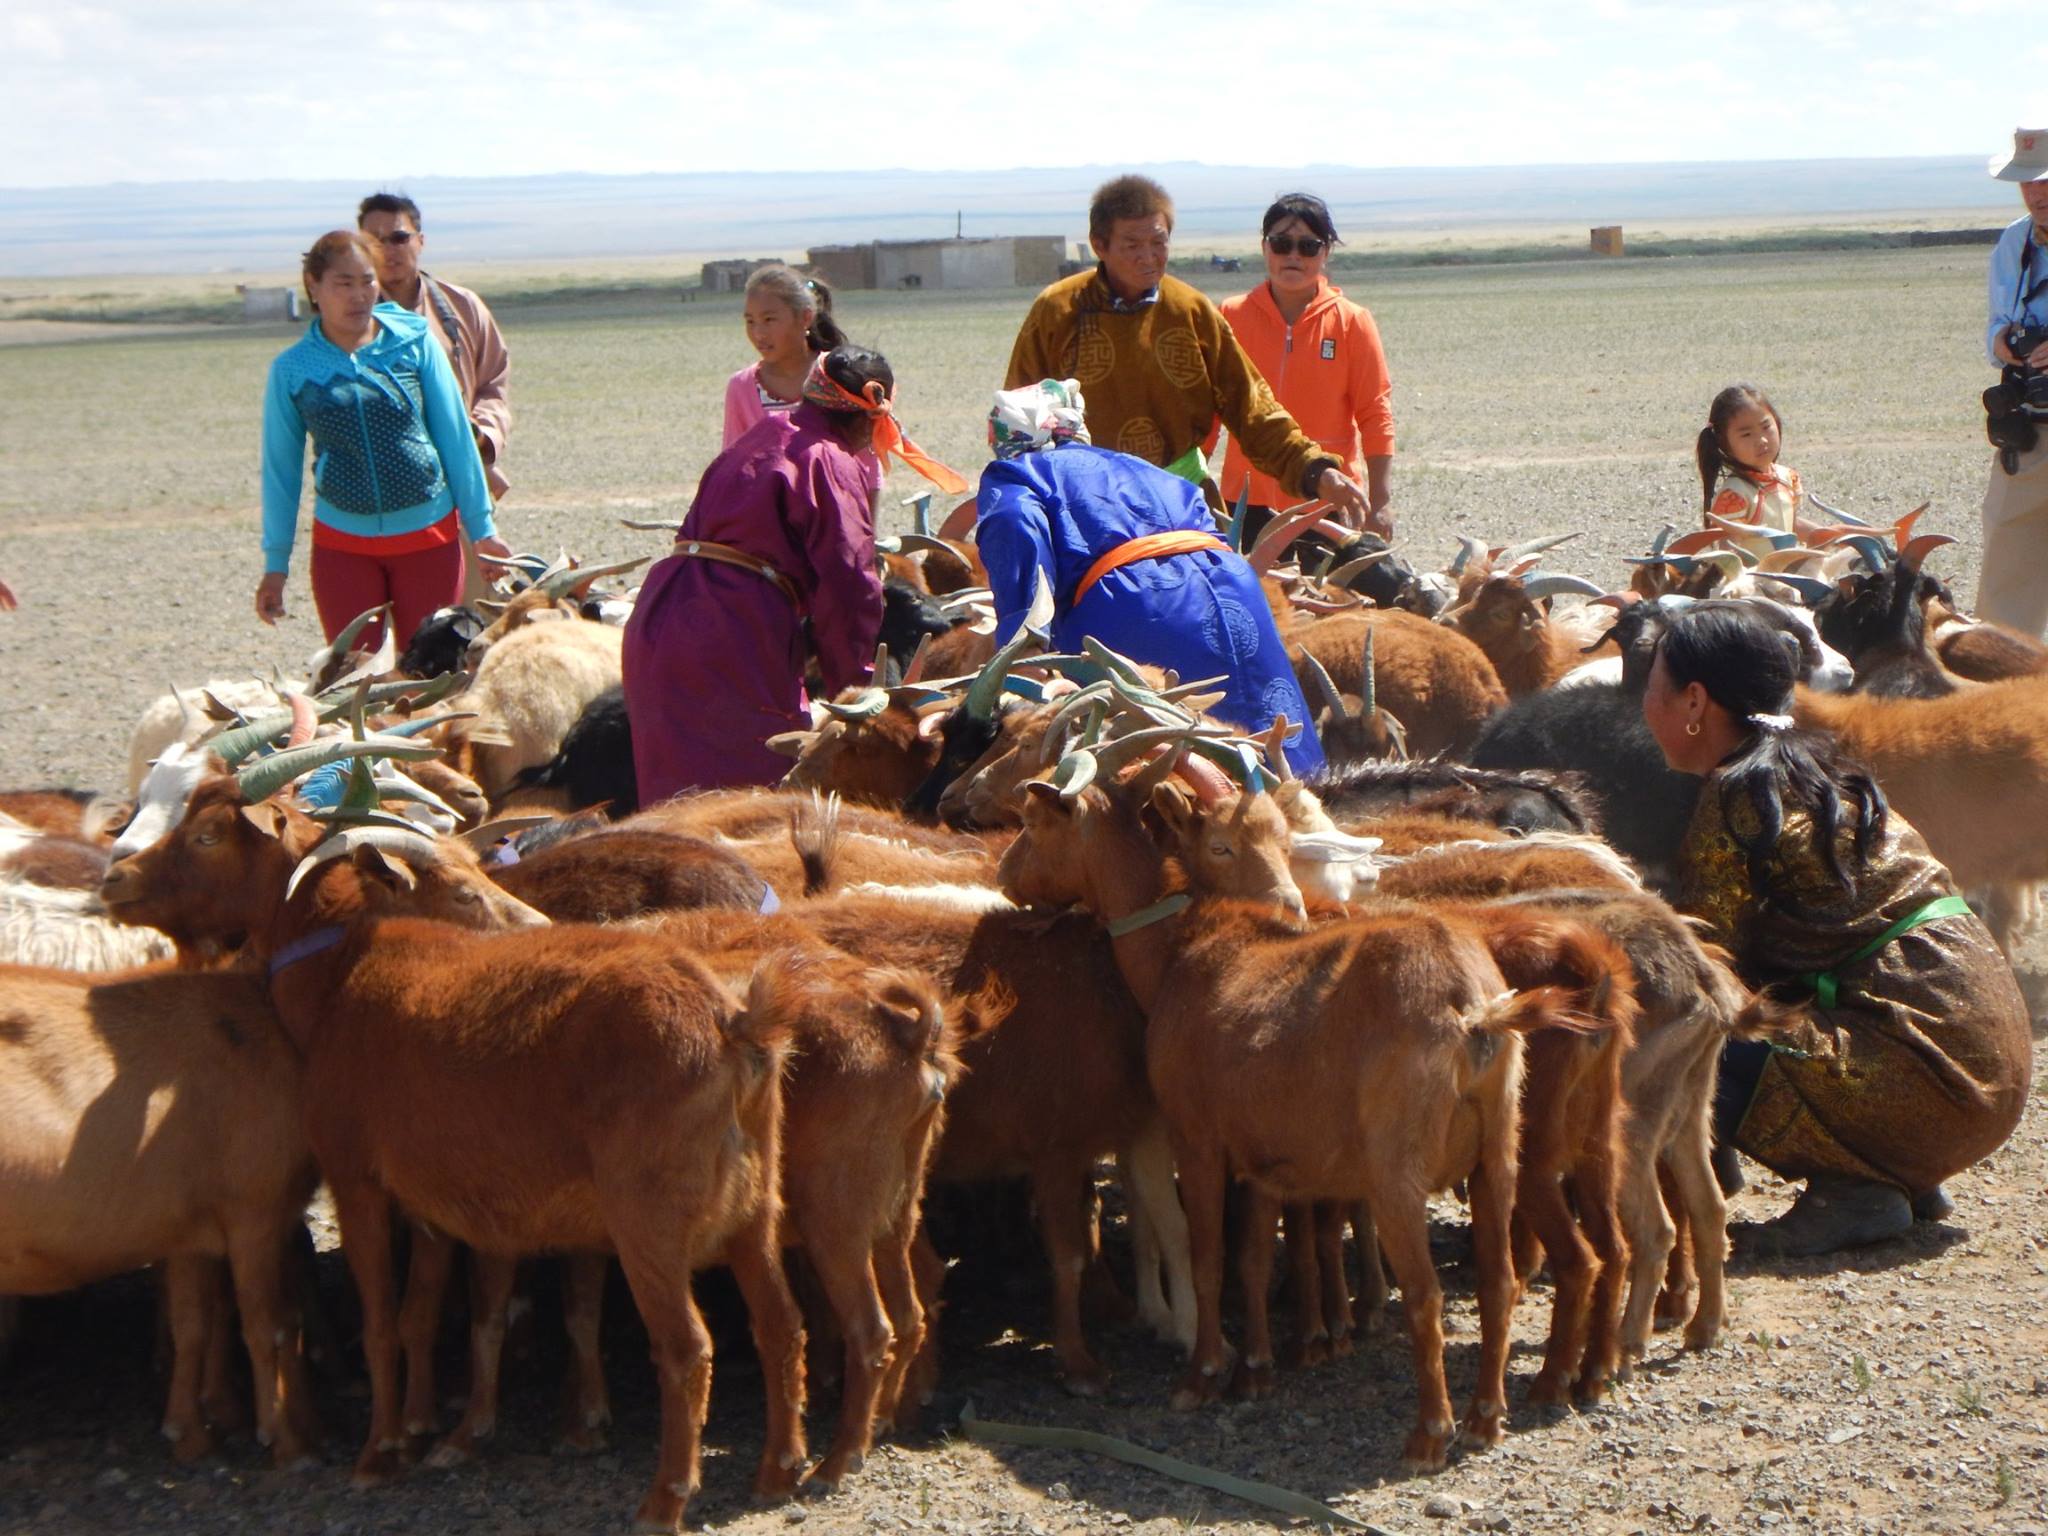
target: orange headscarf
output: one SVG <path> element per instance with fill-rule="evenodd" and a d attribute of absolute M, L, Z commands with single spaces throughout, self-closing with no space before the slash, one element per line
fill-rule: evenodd
<path fill-rule="evenodd" d="M 813 363 L 802 392 L 804 398 L 829 410 L 843 413 L 862 412 L 873 421 L 873 449 L 886 471 L 892 453 L 915 472 L 948 494 L 965 494 L 970 486 L 959 474 L 923 452 L 905 433 L 893 415 L 893 406 L 878 380 L 870 380 L 861 395 L 854 394 L 830 376 L 825 367 L 826 354 L 820 354 Z"/>

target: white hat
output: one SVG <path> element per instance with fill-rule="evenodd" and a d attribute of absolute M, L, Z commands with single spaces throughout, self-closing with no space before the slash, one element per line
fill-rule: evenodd
<path fill-rule="evenodd" d="M 2015 129 L 2013 150 L 2010 158 L 2002 160 L 1997 154 L 1991 158 L 1988 168 L 1994 179 L 2016 182 L 2048 181 L 2048 129 Z"/>

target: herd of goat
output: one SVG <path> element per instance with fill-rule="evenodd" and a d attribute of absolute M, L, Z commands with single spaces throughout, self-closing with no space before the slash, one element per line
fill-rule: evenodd
<path fill-rule="evenodd" d="M 1722 1045 L 1787 1028 L 1789 1006 L 1750 992 L 1666 895 L 1698 783 L 1667 769 L 1639 714 L 1650 653 L 1675 604 L 1743 603 L 1800 655 L 1797 720 L 1840 735 L 2010 943 L 2048 866 L 2048 650 L 1964 613 L 1921 562 L 1946 539 L 1848 522 L 1806 542 L 1729 523 L 1657 541 L 1618 592 L 1536 567 L 1560 539 L 1495 550 L 1468 539 L 1445 570 L 1427 572 L 1312 517 L 1284 517 L 1251 549 L 1331 763 L 1304 784 L 1275 749 L 1205 715 L 1217 694 L 1100 649 L 1044 656 L 1029 629 L 1001 648 L 974 550 L 921 533 L 882 541 L 886 612 L 875 682 L 820 704 L 783 785 L 638 804 L 620 675 L 621 567 L 529 566 L 490 611 L 448 610 L 360 652 L 361 620 L 292 680 L 224 680 L 165 696 L 137 723 L 125 793 L 0 792 L 0 1349 L 18 1300 L 160 1265 L 173 1362 L 164 1429 L 180 1458 L 208 1453 L 219 1425 L 247 1420 L 282 1464 L 311 1455 L 317 1433 L 302 1342 L 305 1206 L 325 1181 L 360 1300 L 372 1400 L 359 1480 L 468 1457 L 494 1432 L 506 1316 L 522 1256 L 564 1255 L 571 1443 L 596 1443 L 610 1415 L 597 1341 L 607 1265 L 619 1259 L 658 1367 L 662 1439 L 639 1523 L 671 1529 L 697 1486 L 712 1353 L 691 1276 L 723 1264 L 743 1295 L 768 1399 L 756 1494 L 838 1482 L 859 1467 L 879 1424 L 908 1425 L 936 1389 L 943 1263 L 922 1221 L 927 1188 L 1026 1179 L 1049 1266 L 1054 1352 L 1071 1391 L 1103 1389 L 1081 1302 L 1102 1271 L 1095 1171 L 1111 1159 L 1125 1194 L 1138 1316 L 1190 1354 L 1174 1404 L 1273 1390 L 1270 1270 L 1284 1229 L 1295 1363 L 1342 1354 L 1399 1285 L 1421 1401 L 1405 1459 L 1440 1467 L 1459 1429 L 1483 1446 L 1503 1434 L 1511 1309 L 1541 1263 L 1553 1280 L 1549 1336 L 1530 1402 L 1594 1400 L 1643 1353 L 1659 1319 L 1706 1348 L 1724 1325 L 1725 1203 L 1710 1162 L 1708 1113 Z M 1469 1204 L 1482 1342 L 1467 1412 L 1453 1419 L 1426 1200 L 1460 1186 Z M 437 1439 L 434 1344 L 458 1243 L 472 1249 L 471 1390 L 459 1424 Z M 838 1419 L 820 1463 L 805 1451 L 806 1334 L 844 1345 Z M 1222 1331 L 1226 1248 L 1242 1280 L 1239 1349 Z M 247 1400 L 227 1367 L 237 1326 L 251 1371 Z"/>

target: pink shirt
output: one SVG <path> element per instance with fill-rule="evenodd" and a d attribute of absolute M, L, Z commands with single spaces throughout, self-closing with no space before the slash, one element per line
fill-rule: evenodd
<path fill-rule="evenodd" d="M 780 400 L 767 394 L 760 382 L 760 364 L 756 363 L 740 370 L 730 377 L 725 394 L 722 448 L 729 448 L 745 433 L 771 413 L 785 414 L 792 410 L 796 402 Z M 879 495 L 883 481 L 883 470 L 877 457 L 869 450 L 857 455 L 863 484 L 871 499 Z"/>

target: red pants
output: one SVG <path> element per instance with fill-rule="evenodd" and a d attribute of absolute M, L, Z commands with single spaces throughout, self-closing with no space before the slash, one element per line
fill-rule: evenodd
<path fill-rule="evenodd" d="M 453 542 L 404 554 L 372 555 L 313 545 L 310 567 L 311 586 L 324 633 L 330 643 L 346 625 L 367 610 L 392 602 L 398 644 L 402 650 L 422 621 L 438 609 L 460 603 L 463 590 L 463 556 L 461 544 Z M 374 648 L 381 640 L 381 625 L 371 623 L 356 642 L 357 648 Z"/>

